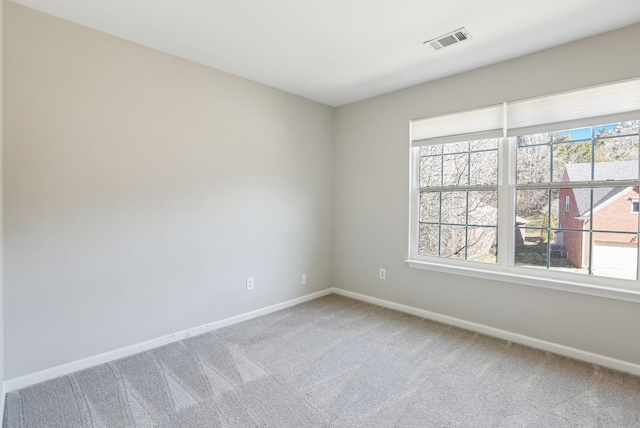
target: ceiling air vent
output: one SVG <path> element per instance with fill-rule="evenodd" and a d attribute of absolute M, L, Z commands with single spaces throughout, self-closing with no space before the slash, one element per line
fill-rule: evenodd
<path fill-rule="evenodd" d="M 424 42 L 431 50 L 436 51 L 441 49 L 464 41 L 473 38 L 465 28 L 461 28 L 459 29 L 447 34 L 431 40 Z"/>

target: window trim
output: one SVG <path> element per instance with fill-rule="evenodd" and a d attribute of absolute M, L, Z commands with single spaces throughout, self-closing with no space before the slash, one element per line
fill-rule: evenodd
<path fill-rule="evenodd" d="M 503 271 L 509 270 L 514 260 L 515 242 L 511 242 L 509 231 L 515 228 L 515 216 L 510 215 L 506 209 L 497 209 L 498 259 L 497 263 L 483 263 L 466 260 L 459 260 L 443 258 L 436 256 L 419 256 L 419 240 L 414 238 L 415 232 L 419 229 L 420 197 L 419 169 L 420 153 L 420 147 L 410 147 L 410 194 L 411 198 L 408 261 L 416 262 L 433 266 L 455 266 L 454 270 L 469 264 L 478 266 L 476 268 L 500 266 Z M 505 162 L 505 156 L 511 156 L 515 162 L 516 150 L 508 151 L 509 138 L 498 138 L 498 166 L 496 187 L 499 201 L 503 201 L 515 211 L 515 168 L 510 168 L 511 162 Z M 513 175 L 513 180 L 507 179 L 509 175 Z"/>
<path fill-rule="evenodd" d="M 496 264 L 419 255 L 418 251 L 419 240 L 414 236 L 419 226 L 419 209 L 420 197 L 419 169 L 420 151 L 419 147 L 410 147 L 410 217 L 408 257 L 405 261 L 409 267 L 504 282 L 612 299 L 640 303 L 640 279 L 630 280 L 562 272 L 515 265 L 515 239 L 512 239 L 515 228 L 515 208 L 516 173 L 515 169 L 516 161 L 515 137 L 504 137 L 499 139 L 498 154 L 498 179 L 497 183 L 498 199 L 509 208 L 498 208 L 498 260 Z M 576 183 L 570 183 L 561 187 L 574 187 Z"/>
<path fill-rule="evenodd" d="M 598 297 L 631 302 L 640 303 L 640 291 L 629 288 L 625 282 L 636 282 L 631 280 L 622 280 L 613 278 L 591 277 L 591 279 L 606 280 L 606 284 L 602 281 L 597 281 L 593 284 L 575 281 L 575 277 L 571 278 L 565 278 L 562 272 L 548 272 L 533 268 L 519 267 L 511 267 L 508 272 L 503 271 L 500 267 L 481 263 L 463 260 L 465 265 L 455 266 L 456 263 L 449 263 L 454 260 L 447 260 L 448 263 L 438 263 L 439 262 L 413 259 L 409 259 L 404 262 L 412 268 L 434 271 L 458 275 L 497 281 L 514 284 L 529 286 Z M 536 273 L 543 273 L 551 275 L 536 276 Z"/>
<path fill-rule="evenodd" d="M 554 290 L 611 299 L 640 303 L 640 280 L 629 280 L 576 274 L 515 265 L 515 239 L 512 239 L 515 227 L 516 193 L 516 149 L 509 146 L 515 147 L 515 137 L 499 139 L 498 154 L 498 177 L 497 181 L 498 199 L 509 208 L 498 208 L 498 263 L 488 263 L 418 255 L 418 241 L 414 235 L 419 225 L 419 211 L 420 197 L 419 169 L 420 151 L 419 147 L 410 147 L 410 195 L 411 201 L 408 257 L 405 261 L 409 267 L 424 270 L 434 271 L 457 275 Z M 575 183 L 561 186 L 574 187 Z"/>
<path fill-rule="evenodd" d="M 570 211 L 570 197 L 568 194 L 565 198 L 565 213 L 571 212 Z"/>
<path fill-rule="evenodd" d="M 631 207 L 631 213 L 634 214 L 639 214 L 640 212 L 640 199 L 636 198 L 634 198 L 630 201 L 632 202 Z M 636 205 L 637 203 L 638 205 L 638 210 L 634 210 L 634 208 Z"/>

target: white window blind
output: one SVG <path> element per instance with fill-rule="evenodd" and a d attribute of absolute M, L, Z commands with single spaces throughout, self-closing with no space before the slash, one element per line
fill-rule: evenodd
<path fill-rule="evenodd" d="M 640 115 L 640 79 L 634 79 L 605 85 L 513 102 L 507 103 L 507 136 L 512 136 L 567 129 L 637 119 Z"/>
<path fill-rule="evenodd" d="M 503 136 L 504 109 L 503 105 L 495 105 L 478 109 L 411 121 L 411 132 L 412 146 L 439 144 L 499 137 Z"/>

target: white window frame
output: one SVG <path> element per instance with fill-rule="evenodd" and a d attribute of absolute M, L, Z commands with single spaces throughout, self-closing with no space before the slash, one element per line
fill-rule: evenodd
<path fill-rule="evenodd" d="M 516 145 L 516 137 L 507 137 L 507 121 L 505 108 L 504 135 L 500 140 L 498 151 L 498 241 L 497 264 L 420 255 L 418 251 L 419 209 L 420 198 L 419 175 L 420 148 L 414 144 L 410 149 L 410 205 L 408 257 L 405 261 L 410 267 L 519 284 L 627 301 L 640 302 L 640 280 L 631 280 L 570 273 L 515 265 L 515 243 Z M 606 115 L 595 119 L 591 126 L 616 122 L 620 116 L 618 111 L 615 115 Z M 568 120 L 561 123 L 568 125 L 557 129 L 572 129 L 576 123 L 583 126 L 585 121 Z M 452 142 L 457 140 L 436 135 L 435 141 Z M 526 129 L 532 133 L 536 130 L 543 131 L 540 123 Z M 640 180 L 634 180 L 630 185 L 640 185 Z M 637 114 L 640 108 L 636 108 L 633 114 Z M 640 259 L 637 266 L 640 270 Z"/>
<path fill-rule="evenodd" d="M 567 214 L 570 210 L 570 197 L 568 194 L 565 198 L 565 211 Z"/>
<path fill-rule="evenodd" d="M 640 199 L 635 198 L 630 202 L 632 202 L 631 207 L 631 213 L 636 214 L 640 213 Z M 637 210 L 633 208 L 637 205 L 635 204 L 638 204 L 638 208 Z"/>
<path fill-rule="evenodd" d="M 456 192 L 493 192 L 498 193 L 498 183 L 497 179 L 498 175 L 497 167 L 498 165 L 496 162 L 496 179 L 495 183 L 478 184 L 465 182 L 464 184 L 435 186 L 430 186 L 420 190 L 418 198 L 421 199 L 421 193 L 428 189 L 427 193 L 432 192 L 439 194 L 442 202 L 442 196 L 447 193 Z M 467 217 L 463 223 L 452 225 L 443 221 L 438 223 L 442 227 L 446 226 L 465 227 L 465 235 L 464 256 L 459 260 L 467 260 L 468 242 L 468 228 L 491 228 L 496 229 L 497 234 L 497 228 L 488 224 L 482 225 L 473 224 L 469 220 L 467 211 Z M 466 152 L 468 155 L 467 162 L 471 162 L 471 155 L 476 154 L 490 152 L 495 152 L 497 161 L 499 151 L 498 148 L 490 148 L 474 149 L 469 145 Z M 429 157 L 439 157 L 442 162 L 444 156 L 458 155 L 465 152 L 448 152 L 437 155 L 429 155 Z M 473 175 L 470 167 L 467 172 L 467 181 Z M 444 175 L 444 165 L 440 173 Z M 469 202 L 468 193 L 467 194 L 467 204 Z M 420 153 L 417 158 L 421 158 Z M 438 250 L 440 252 L 440 243 Z M 435 225 L 436 223 L 429 224 Z M 476 180 L 478 177 L 474 177 Z"/>

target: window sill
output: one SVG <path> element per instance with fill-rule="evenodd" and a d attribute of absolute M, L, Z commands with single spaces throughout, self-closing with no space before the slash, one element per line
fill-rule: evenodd
<path fill-rule="evenodd" d="M 628 288 L 584 283 L 562 279 L 536 276 L 533 269 L 518 269 L 518 272 L 506 272 L 498 270 L 479 268 L 480 264 L 473 266 L 456 266 L 438 262 L 411 260 L 404 260 L 410 267 L 472 277 L 519 284 L 568 292 L 636 303 L 640 303 L 640 290 L 633 290 Z M 633 281 L 617 280 L 611 280 L 612 282 L 633 283 Z"/>

